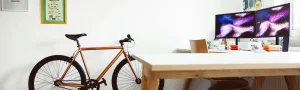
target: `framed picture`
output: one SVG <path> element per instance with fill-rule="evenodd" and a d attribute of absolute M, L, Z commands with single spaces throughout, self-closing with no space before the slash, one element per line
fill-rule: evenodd
<path fill-rule="evenodd" d="M 0 10 L 5 11 L 22 11 L 20 12 L 24 11 L 24 12 L 28 11 L 28 0 L 1 0 L 1 7 L 2 9 Z"/>
<path fill-rule="evenodd" d="M 262 2 L 263 4 L 263 0 L 243 0 L 243 11 L 253 11 L 261 9 L 263 6 Z"/>
<path fill-rule="evenodd" d="M 41 0 L 41 18 L 42 24 L 66 24 L 67 22 L 67 17 L 66 0 Z"/>

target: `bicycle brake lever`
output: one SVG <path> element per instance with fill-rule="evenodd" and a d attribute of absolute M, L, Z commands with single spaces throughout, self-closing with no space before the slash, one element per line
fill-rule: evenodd
<path fill-rule="evenodd" d="M 107 86 L 106 80 L 103 78 L 102 78 L 104 85 Z"/>
<path fill-rule="evenodd" d="M 132 40 L 133 41 L 135 40 L 133 39 L 132 39 L 130 33 L 129 35 L 128 33 L 127 38 Z"/>

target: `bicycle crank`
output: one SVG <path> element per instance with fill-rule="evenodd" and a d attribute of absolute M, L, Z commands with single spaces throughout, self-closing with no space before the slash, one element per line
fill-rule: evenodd
<path fill-rule="evenodd" d="M 101 82 L 99 82 L 99 85 L 103 83 L 104 83 L 105 86 L 107 86 L 107 85 L 106 81 L 103 77 Z"/>
<path fill-rule="evenodd" d="M 93 90 L 95 89 L 93 88 L 97 88 L 94 90 L 100 90 L 100 85 L 97 80 L 93 79 L 92 79 L 88 81 L 86 85 L 87 88 L 89 89 L 89 88 Z"/>

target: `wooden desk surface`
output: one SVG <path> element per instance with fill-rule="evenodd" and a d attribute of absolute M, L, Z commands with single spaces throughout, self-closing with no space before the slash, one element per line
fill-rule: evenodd
<path fill-rule="evenodd" d="M 287 84 L 290 90 L 298 90 L 296 82 L 296 75 L 300 75 L 300 61 L 298 57 L 300 56 L 300 52 L 270 52 L 266 53 L 221 53 L 223 54 L 215 53 L 184 53 L 146 54 L 134 54 L 133 57 L 138 61 L 142 62 L 143 66 L 143 83 L 143 90 L 157 90 L 157 79 L 192 78 L 209 78 L 232 77 L 246 77 L 253 76 L 255 77 L 254 82 L 259 82 L 252 86 L 252 90 L 261 90 L 264 78 L 260 76 L 286 76 Z"/>
<path fill-rule="evenodd" d="M 221 54 L 213 53 L 177 53 L 155 54 L 135 54 L 132 56 L 145 65 L 149 65 L 150 66 L 152 71 L 162 71 L 183 70 L 220 70 L 241 69 L 282 69 L 299 68 L 300 70 L 300 61 L 298 57 L 300 57 L 300 52 L 270 52 L 266 53 L 225 53 Z"/>
<path fill-rule="evenodd" d="M 248 52 L 252 53 L 252 51 L 248 51 L 238 50 L 219 50 L 209 49 L 209 53 L 229 53 L 240 52 L 238 53 L 244 52 Z M 191 53 L 191 50 L 189 49 L 176 49 L 176 52 L 179 53 Z"/>

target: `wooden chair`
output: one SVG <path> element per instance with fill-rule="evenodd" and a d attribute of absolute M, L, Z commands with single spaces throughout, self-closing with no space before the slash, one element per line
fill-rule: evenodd
<path fill-rule="evenodd" d="M 245 79 L 232 77 L 230 78 L 204 78 L 210 80 L 212 82 L 217 82 L 211 86 L 208 90 L 247 90 L 247 89 L 249 85 L 248 81 L 244 80 Z M 204 39 L 200 39 L 198 40 L 190 40 L 191 53 L 209 53 L 209 52 L 206 40 Z M 184 90 L 189 90 L 189 87 L 192 81 L 192 79 L 188 79 L 186 82 Z"/>

